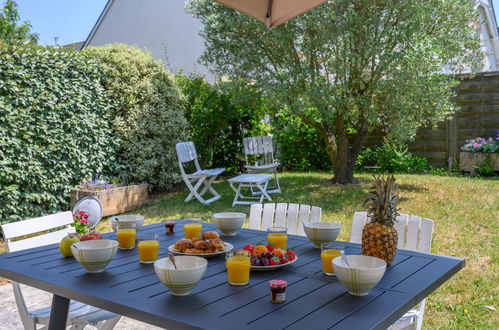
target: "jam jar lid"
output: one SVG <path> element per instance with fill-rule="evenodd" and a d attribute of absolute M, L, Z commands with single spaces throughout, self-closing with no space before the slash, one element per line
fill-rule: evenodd
<path fill-rule="evenodd" d="M 270 288 L 285 288 L 287 285 L 288 284 L 287 281 L 283 280 L 273 280 L 269 281 Z"/>

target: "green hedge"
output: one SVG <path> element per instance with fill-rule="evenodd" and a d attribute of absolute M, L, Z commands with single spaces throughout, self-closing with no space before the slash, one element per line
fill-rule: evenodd
<path fill-rule="evenodd" d="M 119 140 L 119 154 L 123 169 L 120 173 L 121 180 L 127 183 L 148 183 L 151 189 L 169 189 L 173 183 L 180 180 L 175 145 L 178 141 L 185 141 L 188 135 L 188 125 L 184 115 L 184 105 L 180 91 L 177 86 L 174 78 L 164 67 L 163 63 L 158 60 L 154 60 L 151 54 L 136 47 L 120 44 L 88 48 L 83 51 L 99 59 L 102 63 L 105 74 L 104 85 L 113 101 L 112 113 L 113 127 Z"/>
<path fill-rule="evenodd" d="M 116 149 L 116 142 L 113 136 L 109 118 L 110 100 L 101 83 L 102 72 L 96 60 L 83 53 L 71 52 L 56 48 L 31 45 L 23 46 L 12 46 L 1 45 L 0 50 L 0 223 L 4 223 L 50 213 L 68 208 L 68 191 L 82 178 L 89 177 L 97 173 L 107 173 L 114 172 Z"/>

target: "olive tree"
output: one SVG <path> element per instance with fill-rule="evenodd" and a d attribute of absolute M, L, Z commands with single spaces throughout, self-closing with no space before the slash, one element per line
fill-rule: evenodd
<path fill-rule="evenodd" d="M 208 0 L 192 0 L 188 5 L 189 11 L 205 25 L 201 32 L 206 47 L 201 59 L 218 76 L 228 76 L 249 81 L 262 90 L 275 104 L 314 127 L 326 144 L 328 156 L 334 171 L 333 183 L 349 183 L 354 181 L 353 168 L 359 153 L 369 133 L 382 128 L 390 137 L 406 138 L 415 134 L 416 129 L 422 125 L 434 124 L 446 118 L 456 110 L 451 100 L 456 80 L 443 72 L 468 72 L 476 66 L 477 59 L 482 58 L 476 29 L 472 23 L 479 21 L 470 1 L 454 0 L 415 0 L 409 1 L 387 0 L 332 0 L 276 28 L 268 30 L 263 24 L 248 16 Z"/>

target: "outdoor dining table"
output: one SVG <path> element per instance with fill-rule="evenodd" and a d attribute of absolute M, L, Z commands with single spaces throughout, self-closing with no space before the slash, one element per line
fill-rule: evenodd
<path fill-rule="evenodd" d="M 274 271 L 252 271 L 249 284 L 242 286 L 232 286 L 228 284 L 224 255 L 208 258 L 209 264 L 205 275 L 189 296 L 180 297 L 172 296 L 157 277 L 152 264 L 140 264 L 137 249 L 119 251 L 103 273 L 89 274 L 75 259 L 62 257 L 56 244 L 0 255 L 0 276 L 53 293 L 52 310 L 49 329 L 64 329 L 69 299 L 73 299 L 160 327 L 175 329 L 305 329 L 379 329 L 386 328 L 464 267 L 465 259 L 402 250 L 398 251 L 396 259 L 387 269 L 383 278 L 367 296 L 353 296 L 333 277 L 323 276 L 320 253 L 306 237 L 289 235 L 288 248 L 294 248 L 299 259 L 295 263 Z M 168 246 L 184 236 L 182 221 L 177 221 L 174 235 L 166 235 L 163 224 L 159 223 L 142 227 L 141 232 L 160 233 L 160 258 L 168 256 Z M 266 238 L 266 232 L 241 228 L 235 237 L 221 237 L 239 249 L 248 243 L 254 244 Z M 286 302 L 282 304 L 271 303 L 268 281 L 273 279 L 287 280 Z M 346 242 L 346 254 L 360 254 L 360 245 Z M 206 223 L 203 230 L 215 230 L 215 225 Z M 104 238 L 116 239 L 115 233 L 107 233 Z"/>

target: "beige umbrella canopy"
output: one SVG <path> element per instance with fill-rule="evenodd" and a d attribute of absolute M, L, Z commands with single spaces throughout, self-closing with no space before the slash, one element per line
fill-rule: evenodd
<path fill-rule="evenodd" d="M 253 17 L 266 24 L 268 28 L 272 28 L 281 24 L 319 5 L 328 0 L 214 0 L 217 2 Z"/>

